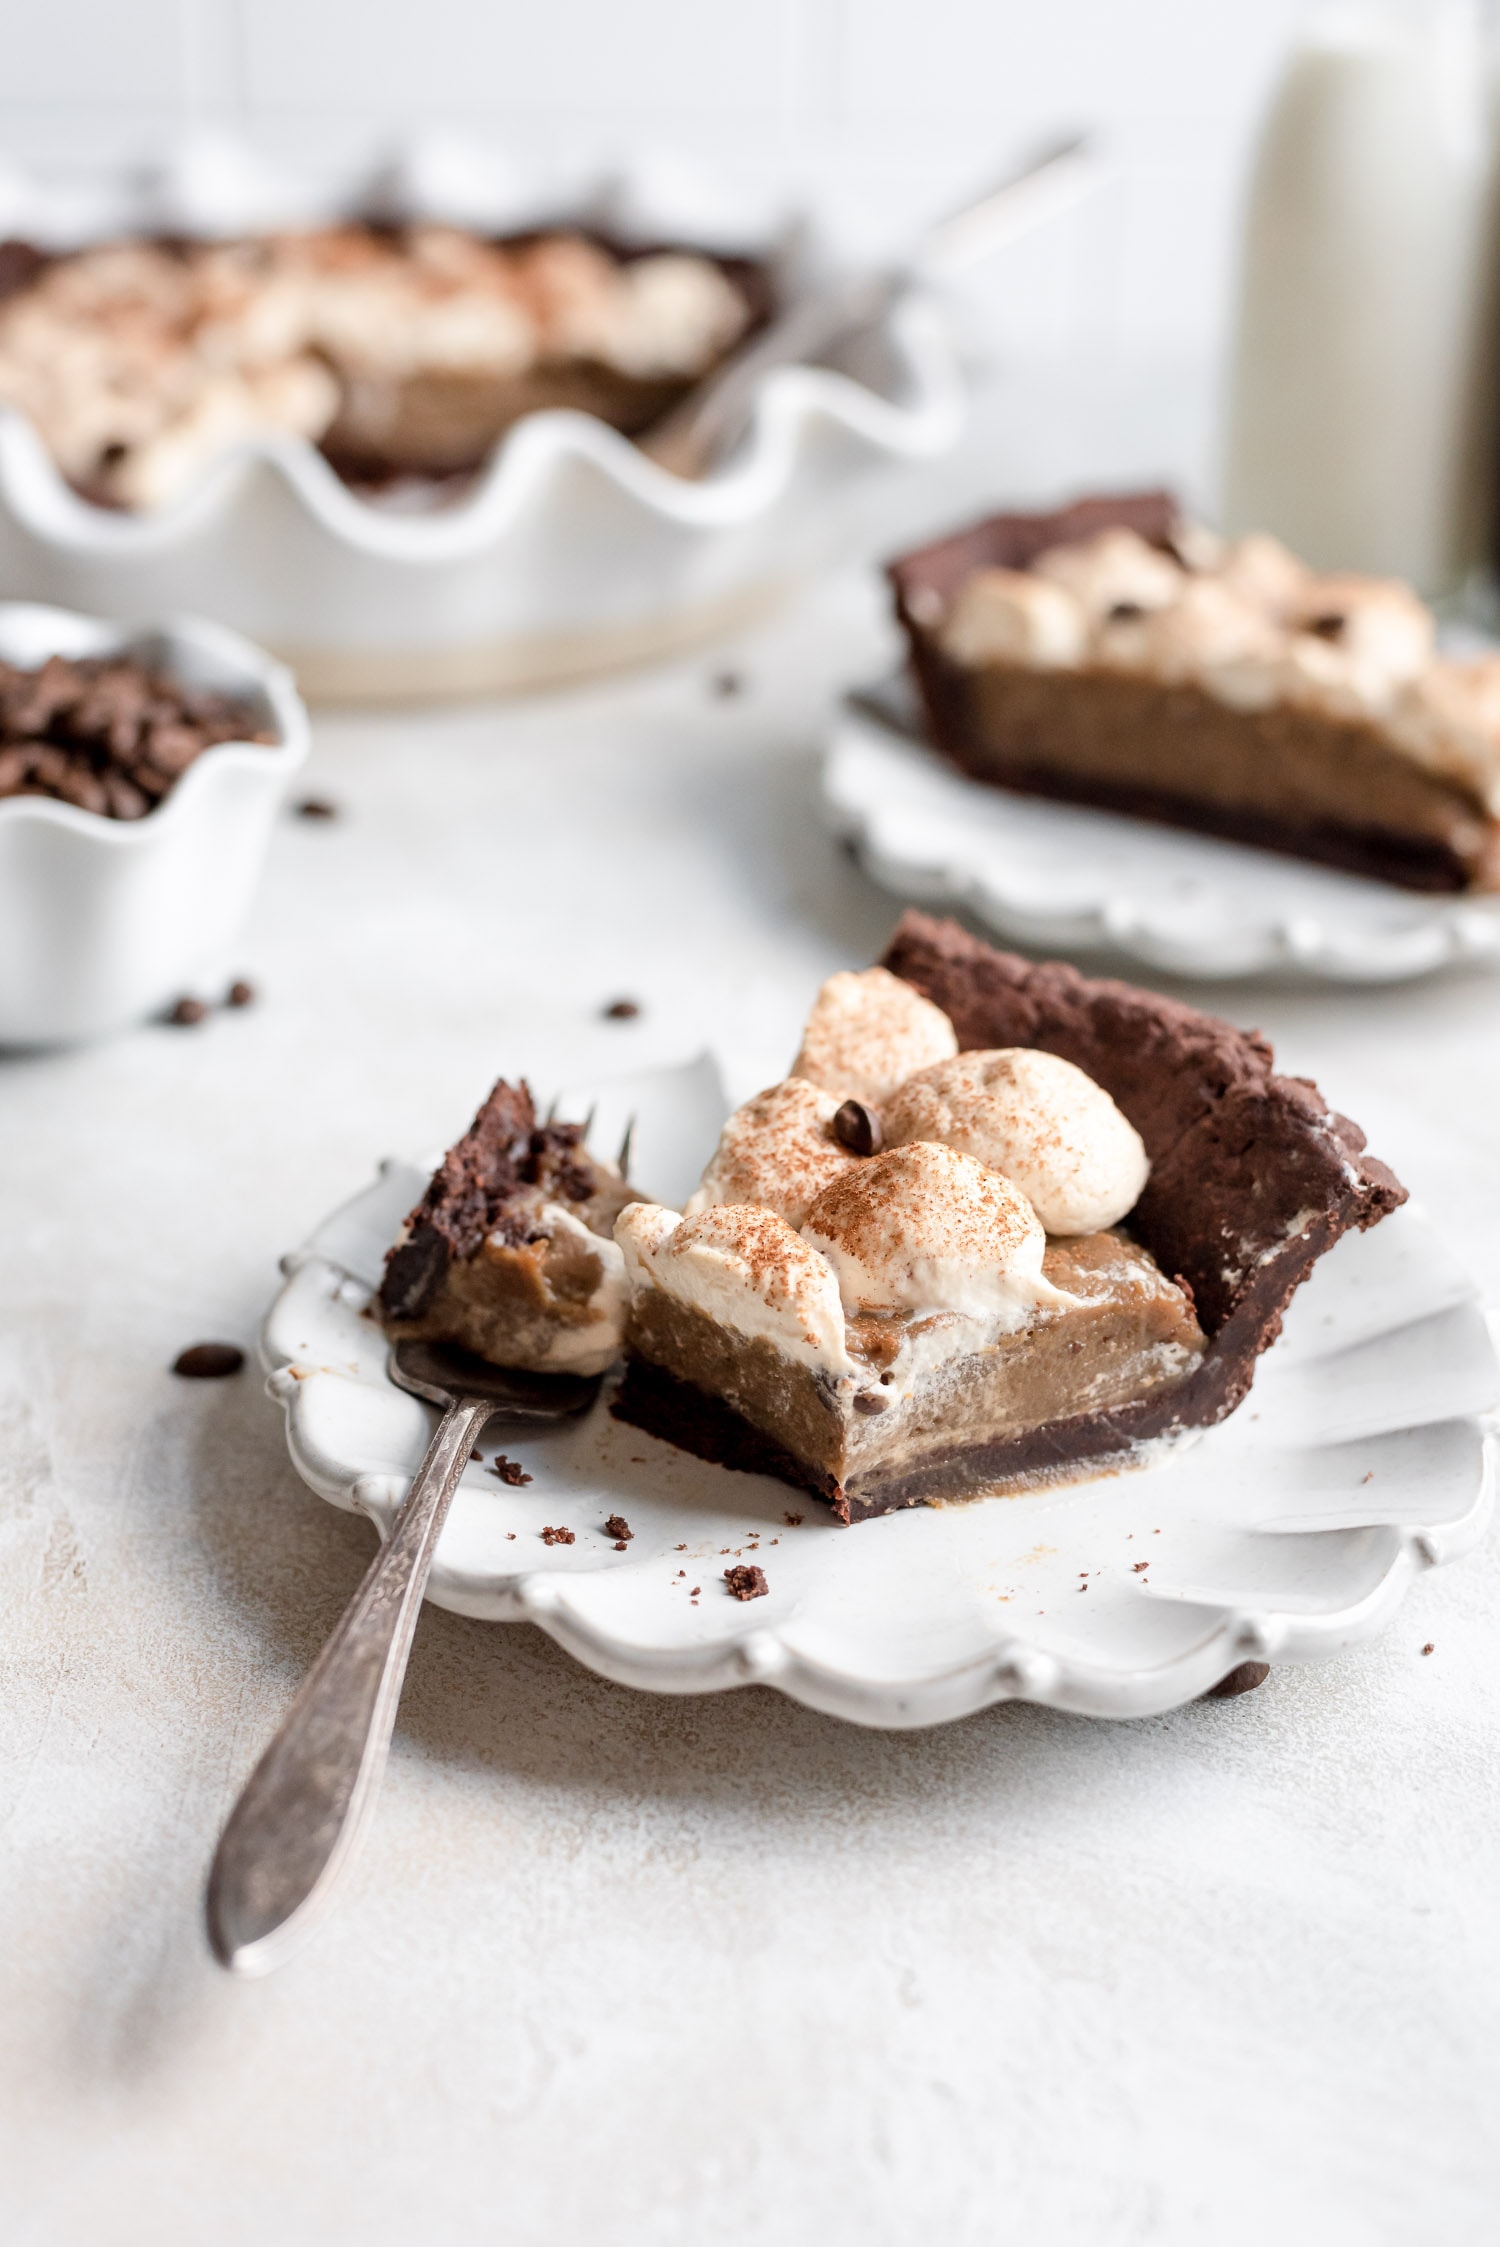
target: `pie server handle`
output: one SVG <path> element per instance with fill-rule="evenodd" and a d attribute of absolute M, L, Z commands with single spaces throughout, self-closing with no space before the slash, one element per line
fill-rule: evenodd
<path fill-rule="evenodd" d="M 210 1875 L 206 1903 L 209 1940 L 221 1964 L 246 1976 L 267 1973 L 291 1956 L 322 1919 L 365 1831 L 378 1793 L 423 1593 L 442 1526 L 474 1444 L 498 1408 L 491 1400 L 460 1396 L 442 1418 L 391 1531 L 247 1783 L 223 1831 Z"/>

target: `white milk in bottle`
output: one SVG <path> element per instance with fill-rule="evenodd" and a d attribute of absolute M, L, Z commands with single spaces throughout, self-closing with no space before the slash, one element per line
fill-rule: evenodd
<path fill-rule="evenodd" d="M 1453 588 L 1477 556 L 1488 494 L 1486 456 L 1491 184 L 1489 99 L 1476 10 L 1467 0 L 1353 0 L 1316 11 L 1290 57 L 1264 129 L 1251 187 L 1229 417 L 1223 512 L 1232 530 L 1269 529 L 1315 565 L 1405 576 L 1430 595 Z"/>

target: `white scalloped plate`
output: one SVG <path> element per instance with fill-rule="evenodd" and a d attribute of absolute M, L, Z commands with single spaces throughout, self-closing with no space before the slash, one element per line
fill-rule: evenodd
<path fill-rule="evenodd" d="M 532 1475 L 528 1487 L 503 1486 L 477 1462 L 466 1473 L 439 1545 L 428 1596 L 453 1611 L 493 1621 L 533 1620 L 583 1663 L 622 1684 L 691 1693 L 761 1681 L 829 1714 L 881 1727 L 924 1726 L 1017 1697 L 1108 1718 L 1152 1714 L 1197 1697 L 1241 1660 L 1315 1661 L 1369 1636 L 1390 1618 L 1415 1572 L 1465 1553 L 1484 1531 L 1493 1478 L 1485 1417 L 1500 1403 L 1500 1370 L 1473 1284 L 1411 1207 L 1333 1250 L 1301 1292 L 1240 1413 L 1161 1463 L 1047 1492 L 902 1513 L 844 1529 L 815 1501 L 777 1482 L 710 1467 L 611 1419 L 605 1406 L 567 1430 L 500 1442 Z M 319 1496 L 370 1516 L 384 1537 L 430 1436 L 433 1413 L 387 1380 L 384 1337 L 364 1312 L 390 1239 L 425 1184 L 424 1170 L 395 1162 L 283 1262 L 287 1278 L 267 1317 L 261 1344 L 297 1471 Z M 702 1062 L 603 1089 L 595 1131 L 604 1147 L 634 1110 L 643 1187 L 674 1200 L 691 1186 L 724 1108 L 713 1064 Z M 745 1604 L 728 1595 L 722 1572 L 743 1558 L 765 1569 L 769 1595 Z M 618 1511 L 634 1531 L 622 1554 L 602 1526 Z M 573 1545 L 543 1544 L 544 1525 L 572 1528 Z"/>
<path fill-rule="evenodd" d="M 1106 812 L 1017 795 L 969 780 L 922 744 L 848 710 L 831 738 L 821 781 L 826 816 L 879 885 L 902 899 L 964 908 L 994 932 L 1037 950 L 1116 953 L 1167 971 L 1220 980 L 1278 971 L 1360 983 L 1408 980 L 1458 962 L 1500 960 L 1500 905 L 1423 895 L 1280 856 Z"/>

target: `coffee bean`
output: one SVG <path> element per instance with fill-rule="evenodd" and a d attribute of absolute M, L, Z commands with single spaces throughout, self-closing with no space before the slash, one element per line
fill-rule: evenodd
<path fill-rule="evenodd" d="M 1270 1673 L 1270 1665 L 1260 1661 L 1246 1661 L 1232 1669 L 1201 1697 L 1207 1699 L 1232 1698 L 1253 1690 L 1263 1684 Z"/>
<path fill-rule="evenodd" d="M 218 1342 L 207 1342 L 191 1346 L 181 1352 L 173 1364 L 172 1371 L 177 1375 L 192 1379 L 216 1379 L 234 1375 L 242 1369 L 245 1362 L 245 1352 L 237 1346 Z"/>
<path fill-rule="evenodd" d="M 256 996 L 254 987 L 248 981 L 238 980 L 230 985 L 226 998 L 226 1004 L 232 1008 L 242 1008 L 253 1004 Z"/>
<path fill-rule="evenodd" d="M 869 1157 L 879 1152 L 882 1144 L 882 1131 L 878 1116 L 869 1108 L 857 1100 L 849 1098 L 838 1108 L 831 1120 L 833 1137 L 848 1151 L 858 1156 Z"/>
<path fill-rule="evenodd" d="M 609 1002 L 602 1010 L 603 1018 L 607 1020 L 621 1021 L 635 1019 L 642 1013 L 641 1004 L 635 1000 L 627 997 L 622 997 Z"/>
<path fill-rule="evenodd" d="M 193 1026 L 203 1022 L 209 1011 L 205 1002 L 193 997 L 185 996 L 176 1002 L 165 1019 L 173 1026 Z"/>
<path fill-rule="evenodd" d="M 300 801 L 295 807 L 296 815 L 302 818 L 312 820 L 333 820 L 340 816 L 338 808 L 334 803 L 325 799 L 311 798 Z"/>

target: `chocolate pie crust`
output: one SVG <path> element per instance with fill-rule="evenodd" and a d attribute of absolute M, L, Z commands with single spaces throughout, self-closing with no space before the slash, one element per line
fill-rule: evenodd
<path fill-rule="evenodd" d="M 993 660 L 972 668 L 956 663 L 940 645 L 940 617 L 966 578 L 983 567 L 1025 571 L 1048 549 L 1083 542 L 1118 526 L 1168 553 L 1181 513 L 1170 492 L 1158 491 L 1086 499 L 1052 514 L 1000 514 L 894 562 L 888 572 L 932 743 L 972 778 L 1017 792 L 1095 806 L 1278 851 L 1428 893 L 1500 889 L 1500 826 L 1473 795 L 1402 754 L 1376 722 L 1328 716 L 1286 703 L 1249 711 L 1229 708 L 1197 684 L 1157 680 L 1107 668 L 1059 670 Z"/>
<path fill-rule="evenodd" d="M 1374 1225 L 1407 1198 L 1389 1168 L 1368 1155 L 1358 1126 L 1329 1110 L 1311 1081 L 1275 1074 L 1272 1048 L 1257 1034 L 1120 981 L 1087 979 L 1069 967 L 999 952 L 950 922 L 909 911 L 903 918 L 881 962 L 948 1014 L 962 1050 L 1031 1046 L 1066 1058 L 1103 1086 L 1142 1136 L 1153 1170 L 1124 1230 L 1189 1299 L 1208 1345 L 1184 1378 L 1124 1405 L 1062 1418 L 988 1443 L 926 1455 L 916 1470 L 857 1490 L 784 1448 L 718 1398 L 633 1351 L 614 1409 L 617 1415 L 707 1460 L 799 1484 L 826 1501 L 846 1523 L 956 1493 L 954 1485 L 1026 1487 L 1128 1464 L 1142 1446 L 1215 1424 L 1234 1410 L 1251 1387 L 1257 1358 L 1277 1336 L 1288 1301 L 1316 1262 L 1345 1232 Z"/>

